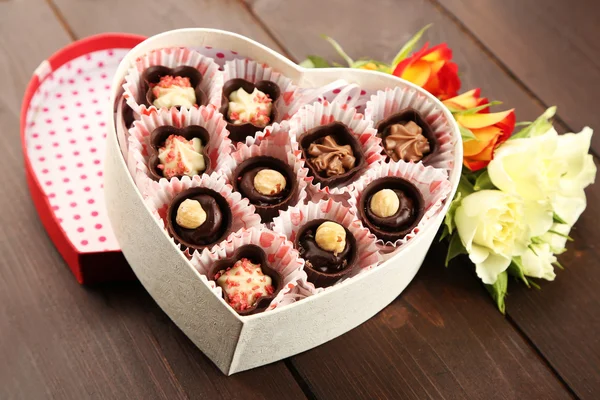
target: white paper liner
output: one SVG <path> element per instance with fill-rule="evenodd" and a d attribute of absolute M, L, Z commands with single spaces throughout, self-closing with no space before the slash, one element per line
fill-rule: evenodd
<path fill-rule="evenodd" d="M 308 193 L 317 200 L 329 198 L 344 202 L 349 199 L 350 193 L 354 191 L 354 182 L 370 170 L 377 167 L 384 158 L 382 154 L 383 149 L 380 145 L 381 139 L 376 136 L 377 131 L 373 128 L 372 121 L 365 119 L 363 115 L 357 112 L 354 107 L 350 107 L 346 104 L 334 103 L 323 101 L 302 107 L 290 120 L 290 134 L 295 142 L 305 132 L 311 129 L 337 121 L 346 125 L 362 146 L 367 164 L 363 170 L 355 175 L 354 180 L 345 185 L 334 188 L 325 187 L 318 183 L 314 183 L 314 177 L 308 176 Z"/>
<path fill-rule="evenodd" d="M 425 204 L 425 210 L 423 218 L 413 230 L 403 238 L 393 242 L 377 239 L 376 243 L 380 250 L 384 252 L 394 251 L 402 245 L 406 243 L 417 235 L 440 210 L 451 191 L 452 186 L 445 172 L 441 169 L 437 169 L 431 166 L 425 166 L 421 163 L 407 163 L 403 161 L 396 162 L 382 163 L 380 167 L 372 170 L 358 180 L 355 185 L 355 190 L 350 201 L 353 214 L 359 215 L 357 208 L 361 198 L 362 193 L 365 187 L 374 180 L 383 177 L 398 177 L 406 179 L 415 185 L 419 190 L 423 196 Z"/>
<path fill-rule="evenodd" d="M 180 193 L 190 188 L 197 187 L 201 187 L 211 189 L 220 194 L 227 200 L 232 214 L 232 223 L 230 232 L 233 233 L 241 229 L 247 229 L 262 226 L 260 222 L 260 217 L 255 212 L 254 206 L 250 204 L 248 200 L 242 197 L 240 193 L 234 192 L 232 187 L 226 182 L 225 178 L 214 173 L 210 175 L 205 174 L 200 176 L 198 175 L 191 178 L 186 176 L 180 179 L 176 178 L 172 178 L 170 182 L 165 179 L 158 182 L 156 186 L 150 188 L 150 192 L 146 200 L 146 204 L 157 220 L 160 227 L 166 231 L 167 227 L 165 220 L 168 207 L 172 199 Z M 172 237 L 171 239 L 186 255 L 191 256 L 198 251 L 189 252 L 189 249 L 184 250 Z"/>
<path fill-rule="evenodd" d="M 291 137 L 289 133 L 290 128 L 289 125 L 289 121 L 284 121 L 268 126 L 263 130 L 257 132 L 254 136 L 250 136 L 246 137 L 246 141 L 237 143 L 236 146 L 238 148 L 244 145 L 248 147 L 254 145 L 259 145 L 263 140 L 271 138 L 277 136 L 282 136 L 278 139 L 280 142 L 289 143 L 293 148 L 297 149 L 297 145 Z"/>
<path fill-rule="evenodd" d="M 197 69 L 202 75 L 201 88 L 208 98 L 208 103 L 218 108 L 221 103 L 221 97 L 223 78 L 218 66 L 213 59 L 206 57 L 196 51 L 186 48 L 165 48 L 152 51 L 136 60 L 134 65 L 129 69 L 123 85 L 124 95 L 128 105 L 139 115 L 145 114 L 152 110 L 156 110 L 155 106 L 147 107 L 144 103 L 145 93 L 140 93 L 141 76 L 146 69 L 152 66 L 160 65 L 171 68 L 184 65 L 191 66 Z"/>
<path fill-rule="evenodd" d="M 365 117 L 373 122 L 375 126 L 380 121 L 406 108 L 412 108 L 419 112 L 426 122 L 430 124 L 440 146 L 437 153 L 427 161 L 427 165 L 445 170 L 448 175 L 454 167 L 454 157 L 453 152 L 455 141 L 452 131 L 451 125 L 444 115 L 443 109 L 432 101 L 424 94 L 410 87 L 397 87 L 392 89 L 379 90 L 376 94 L 372 95 L 366 106 Z"/>
<path fill-rule="evenodd" d="M 262 228 L 253 228 L 249 229 L 243 229 L 230 235 L 228 239 L 209 249 L 205 249 L 201 252 L 195 252 L 190 262 L 207 282 L 217 296 L 227 305 L 222 295 L 222 290 L 208 275 L 211 271 L 216 261 L 232 257 L 236 250 L 244 245 L 253 244 L 261 247 L 266 254 L 271 267 L 281 273 L 284 279 L 283 286 L 265 311 L 268 311 L 283 305 L 285 296 L 294 290 L 300 280 L 306 282 L 306 274 L 304 270 L 304 260 L 300 258 L 298 253 L 284 235 Z M 284 304 L 290 304 L 287 300 Z"/>
<path fill-rule="evenodd" d="M 206 146 L 208 155 L 210 159 L 210 167 L 202 174 L 209 174 L 218 170 L 218 166 L 228 158 L 232 150 L 232 144 L 226 129 L 226 124 L 221 114 L 217 112 L 215 108 L 203 106 L 199 108 L 185 109 L 178 110 L 174 108 L 168 109 L 154 110 L 147 115 L 141 115 L 140 120 L 135 121 L 129 132 L 128 168 L 142 194 L 151 190 L 154 185 L 148 166 L 149 157 L 151 153 L 150 142 L 151 133 L 160 126 L 173 126 L 179 128 L 195 125 L 203 127 L 209 132 L 209 140 Z M 165 177 L 160 181 L 166 181 Z"/>
<path fill-rule="evenodd" d="M 237 149 L 218 166 L 218 170 L 231 184 L 233 177 L 233 173 L 239 164 L 250 158 L 262 156 L 268 156 L 276 158 L 289 165 L 292 169 L 296 177 L 299 192 L 296 204 L 304 201 L 307 197 L 306 191 L 308 170 L 297 155 L 297 148 L 294 150 L 294 144 L 291 139 L 286 128 L 279 124 L 275 124 L 271 127 L 266 129 L 263 134 L 258 138 L 248 138 L 247 143 L 238 145 Z M 250 145 L 246 144 L 252 142 L 259 143 Z"/>
<path fill-rule="evenodd" d="M 316 202 L 310 202 L 307 204 L 300 204 L 295 207 L 291 207 L 274 219 L 272 227 L 273 231 L 283 234 L 293 243 L 300 228 L 308 222 L 317 219 L 328 219 L 336 222 L 344 226 L 352 233 L 356 240 L 357 246 L 357 266 L 351 275 L 335 284 L 334 286 L 346 281 L 366 270 L 372 269 L 382 262 L 382 257 L 375 242 L 376 238 L 362 224 L 351 211 L 340 203 L 333 200 L 333 199 Z M 310 293 L 316 294 L 328 289 L 326 288 L 316 288 L 311 282 L 301 282 L 299 285 Z M 289 294 L 293 296 L 297 291 Z"/>
<path fill-rule="evenodd" d="M 280 92 L 279 99 L 274 103 L 279 113 L 278 122 L 289 119 L 295 103 L 299 98 L 299 89 L 293 84 L 292 80 L 277 72 L 267 65 L 247 59 L 235 59 L 225 63 L 223 73 L 223 83 L 236 78 L 241 78 L 253 83 L 265 80 L 270 81 L 278 85 Z"/>

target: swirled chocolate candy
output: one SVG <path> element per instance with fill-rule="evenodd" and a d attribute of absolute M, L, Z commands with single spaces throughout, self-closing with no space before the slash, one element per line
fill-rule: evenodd
<path fill-rule="evenodd" d="M 145 93 L 145 103 L 148 107 L 152 105 L 158 108 L 182 107 L 187 109 L 208 104 L 208 99 L 200 87 L 203 78 L 201 73 L 197 69 L 190 66 L 180 66 L 175 68 L 171 68 L 163 66 L 154 66 L 146 69 L 142 74 L 142 92 Z"/>
<path fill-rule="evenodd" d="M 237 249 L 231 258 L 217 261 L 209 275 L 223 291 L 223 296 L 227 303 L 240 315 L 247 315 L 257 313 L 265 310 L 280 289 L 283 282 L 283 276 L 277 271 L 270 267 L 265 254 L 261 248 L 255 245 L 244 245 Z"/>
<path fill-rule="evenodd" d="M 378 135 L 382 140 L 382 145 L 385 153 L 391 160 L 396 161 L 402 160 L 406 162 L 416 162 L 421 161 L 425 162 L 437 151 L 438 145 L 437 140 L 430 126 L 421 116 L 417 111 L 409 108 L 392 115 L 382 121 L 377 125 Z"/>
<path fill-rule="evenodd" d="M 199 187 L 194 187 L 180 193 L 169 204 L 167 212 L 167 229 L 174 239 L 183 246 L 192 249 L 201 249 L 221 241 L 225 238 L 231 227 L 232 217 L 230 208 L 225 198 L 218 193 L 210 189 Z"/>
<path fill-rule="evenodd" d="M 153 178 L 157 180 L 163 177 L 169 179 L 173 177 L 192 176 L 200 174 L 206 171 L 210 165 L 210 160 L 207 154 L 206 147 L 209 137 L 208 131 L 200 126 L 193 125 L 183 128 L 177 128 L 170 126 L 162 126 L 154 130 L 151 134 L 150 142 L 151 146 L 151 154 L 149 160 L 149 170 Z"/>
<path fill-rule="evenodd" d="M 278 85 L 271 81 L 260 81 L 255 83 L 239 78 L 235 78 L 226 82 L 223 87 L 222 105 L 219 111 L 225 116 L 230 139 L 235 143 L 245 141 L 247 136 L 253 136 L 257 131 L 261 131 L 266 126 L 276 120 L 278 116 L 278 112 L 275 103 L 278 99 L 280 95 L 280 89 Z"/>
<path fill-rule="evenodd" d="M 244 197 L 248 198 L 255 207 L 257 212 L 261 217 L 263 223 L 270 222 L 278 215 L 279 210 L 283 210 L 294 203 L 298 197 L 298 186 L 295 174 L 290 166 L 277 158 L 266 156 L 261 156 L 248 159 L 241 163 L 235 170 L 233 174 L 233 183 L 234 189 L 241 193 Z"/>
<path fill-rule="evenodd" d="M 364 153 L 360 144 L 350 131 L 347 126 L 339 122 L 334 122 L 327 125 L 320 126 L 306 132 L 300 136 L 299 143 L 310 174 L 315 182 L 331 188 L 343 185 L 350 182 L 366 165 Z"/>
<path fill-rule="evenodd" d="M 385 177 L 374 180 L 363 190 L 358 209 L 359 217 L 365 226 L 381 240 L 393 242 L 404 237 L 414 229 L 424 215 L 424 199 L 417 187 L 407 180 L 397 177 Z"/>
<path fill-rule="evenodd" d="M 295 241 L 295 246 L 301 257 L 305 259 L 306 271 L 309 281 L 320 287 L 330 286 L 348 274 L 352 269 L 357 257 L 356 241 L 351 232 L 336 222 L 324 219 L 318 219 L 307 222 L 298 232 Z"/>

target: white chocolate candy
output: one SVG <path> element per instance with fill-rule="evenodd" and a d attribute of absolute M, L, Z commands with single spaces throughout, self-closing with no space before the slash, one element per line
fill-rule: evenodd
<path fill-rule="evenodd" d="M 275 195 L 281 193 L 285 189 L 286 185 L 286 180 L 284 176 L 279 172 L 275 170 L 269 169 L 260 170 L 255 176 L 253 183 L 255 188 L 260 194 L 267 195 Z"/>
<path fill-rule="evenodd" d="M 386 218 L 396 214 L 400 206 L 400 202 L 398 197 L 396 193 L 390 189 L 383 189 L 372 195 L 369 206 L 372 212 L 377 216 L 381 218 Z"/>
<path fill-rule="evenodd" d="M 185 199 L 179 206 L 177 210 L 176 223 L 180 226 L 187 229 L 195 229 L 201 226 L 206 220 L 207 216 L 205 211 L 197 200 Z"/>
<path fill-rule="evenodd" d="M 163 170 L 163 176 L 169 179 L 174 176 L 186 175 L 191 176 L 197 175 L 206 169 L 205 161 L 204 157 L 201 153 L 203 148 L 201 140 L 196 137 L 189 141 L 181 136 L 170 135 L 165 142 L 165 146 L 160 148 L 158 156 L 160 163 L 158 168 Z"/>
<path fill-rule="evenodd" d="M 238 125 L 249 122 L 257 126 L 264 127 L 270 122 L 270 117 L 272 109 L 272 100 L 264 93 L 255 88 L 252 93 L 248 93 L 242 88 L 240 88 L 229 95 L 228 119 L 235 125 Z"/>
<path fill-rule="evenodd" d="M 157 87 L 154 88 L 155 98 L 153 105 L 158 108 L 169 108 L 179 106 L 189 109 L 195 105 L 196 101 L 196 97 L 194 88 L 190 87 L 173 86 L 169 87 Z"/>
<path fill-rule="evenodd" d="M 244 257 L 233 265 L 230 269 L 219 271 L 215 277 L 217 285 L 221 287 L 227 295 L 228 302 L 236 311 L 243 311 L 254 306 L 259 297 L 272 295 L 274 291 L 271 277 L 264 275 L 260 265 L 255 264 Z"/>
<path fill-rule="evenodd" d="M 343 226 L 331 221 L 326 221 L 317 228 L 315 236 L 315 241 L 321 249 L 332 252 L 336 255 L 342 252 L 346 246 L 346 232 Z"/>

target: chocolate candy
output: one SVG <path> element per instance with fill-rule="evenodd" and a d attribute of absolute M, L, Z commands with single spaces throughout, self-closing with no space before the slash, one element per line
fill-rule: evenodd
<path fill-rule="evenodd" d="M 200 250 L 225 239 L 231 227 L 232 217 L 230 208 L 225 198 L 218 193 L 208 188 L 194 187 L 179 193 L 169 204 L 167 212 L 167 228 L 172 237 L 179 243 L 187 248 Z M 201 212 L 198 208 L 196 202 L 200 204 Z"/>
<path fill-rule="evenodd" d="M 280 90 L 278 85 L 270 81 L 261 81 L 254 83 L 248 81 L 240 78 L 236 78 L 225 82 L 223 89 L 222 105 L 219 111 L 224 115 L 227 122 L 227 128 L 230 134 L 229 137 L 235 143 L 244 142 L 248 136 L 254 136 L 256 132 L 265 129 L 263 124 L 256 125 L 251 122 L 246 122 L 240 123 L 239 120 L 230 118 L 231 114 L 229 110 L 230 95 L 242 88 L 247 93 L 253 93 L 255 89 L 267 95 L 271 100 L 271 112 L 267 119 L 271 122 L 277 121 L 278 116 L 278 112 L 275 104 L 280 95 Z"/>
<path fill-rule="evenodd" d="M 366 165 L 363 149 L 358 141 L 350 131 L 347 126 L 339 122 L 335 122 L 317 127 L 302 134 L 298 140 L 310 175 L 314 177 L 314 182 L 332 188 L 349 183 Z"/>
<path fill-rule="evenodd" d="M 148 107 L 152 106 L 156 99 L 156 94 L 153 89 L 160 84 L 162 78 L 166 77 L 179 78 L 188 78 L 190 86 L 193 88 L 195 100 L 193 106 L 200 106 L 208 104 L 208 99 L 205 93 L 201 90 L 200 85 L 203 79 L 202 75 L 197 69 L 190 66 L 180 66 L 173 68 L 162 66 L 153 66 L 146 69 L 142 74 L 141 79 L 142 82 L 141 93 L 145 93 L 144 104 Z M 182 106 L 178 105 L 178 109 Z"/>
<path fill-rule="evenodd" d="M 378 136 L 382 138 L 382 145 L 384 148 L 384 154 L 388 156 L 388 159 L 395 161 L 403 160 L 407 162 L 416 162 L 421 161 L 425 163 L 435 154 L 438 149 L 438 143 L 430 125 L 425 121 L 417 111 L 411 108 L 407 108 L 386 118 L 377 124 Z"/>
<path fill-rule="evenodd" d="M 270 222 L 279 214 L 279 210 L 282 210 L 295 203 L 298 197 L 298 186 L 295 175 L 291 167 L 286 163 L 276 158 L 265 156 L 260 156 L 248 159 L 241 163 L 235 170 L 233 174 L 233 183 L 234 189 L 250 200 L 255 207 L 257 212 L 261 217 L 263 223 Z M 283 185 L 281 179 L 283 178 Z"/>
<path fill-rule="evenodd" d="M 356 240 L 350 231 L 335 222 L 325 219 L 311 220 L 301 228 L 296 235 L 295 246 L 301 257 L 307 261 L 305 270 L 308 276 L 308 280 L 317 286 L 322 287 L 330 286 L 351 272 L 357 257 Z M 345 240 L 345 245 L 341 251 L 338 245 Z M 340 228 L 345 235 L 339 233 Z"/>
<path fill-rule="evenodd" d="M 404 237 L 414 229 L 424 215 L 424 199 L 417 187 L 407 180 L 397 177 L 385 177 L 374 180 L 363 190 L 358 208 L 359 217 L 365 226 L 381 240 L 393 242 Z"/>
<path fill-rule="evenodd" d="M 283 285 L 284 280 L 282 274 L 271 267 L 263 250 L 255 245 L 243 245 L 236 250 L 232 257 L 223 260 L 217 261 L 209 274 L 209 278 L 215 280 L 217 285 L 223 289 L 223 296 L 226 302 L 240 315 L 249 315 L 264 311 L 269 305 Z"/>
<path fill-rule="evenodd" d="M 148 167 L 151 177 L 156 180 L 163 178 L 181 177 L 185 175 L 192 176 L 195 174 L 193 169 L 195 162 L 188 165 L 180 164 L 176 152 L 170 157 L 168 155 L 169 152 L 162 151 L 167 141 L 173 142 L 173 136 L 179 137 L 189 141 L 195 138 L 199 139 L 202 146 L 200 153 L 204 160 L 204 169 L 196 171 L 201 173 L 210 169 L 210 160 L 208 156 L 206 146 L 209 139 L 209 133 L 205 128 L 195 125 L 191 125 L 184 128 L 178 128 L 171 126 L 161 126 L 151 132 L 150 139 L 151 146 Z M 168 161 L 169 158 L 173 158 L 169 163 L 175 165 L 174 169 L 166 168 L 164 161 Z M 185 171 L 179 169 L 187 165 L 190 169 Z M 162 155 L 163 160 L 160 159 L 159 155 Z"/>

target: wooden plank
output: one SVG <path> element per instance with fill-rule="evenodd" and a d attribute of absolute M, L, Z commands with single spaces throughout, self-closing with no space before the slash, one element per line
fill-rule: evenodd
<path fill-rule="evenodd" d="M 0 251 L 0 357 L 0 399 L 66 398 L 173 399 L 178 398 L 237 399 L 288 398 L 306 398 L 283 362 L 230 377 L 223 376 L 169 320 L 139 284 L 111 285 L 87 289 L 78 285 L 44 231 L 29 196 L 22 167 L 19 131 L 20 100 L 31 73 L 41 60 L 69 42 L 69 38 L 45 2 L 36 0 L 0 2 L 0 74 L 11 77 L 4 86 L 4 94 L 0 99 L 0 125 L 3 130 L 0 140 L 5 155 L 0 159 L 0 167 L 4 172 L 4 190 L 0 199 Z"/>
<path fill-rule="evenodd" d="M 81 37 L 108 31 L 135 33 L 150 36 L 168 30 L 189 27 L 199 27 L 223 29 L 242 34 L 260 42 L 272 48 L 277 49 L 277 45 L 256 22 L 243 4 L 236 0 L 204 0 L 200 1 L 184 0 L 167 3 L 156 0 L 145 1 L 141 0 L 122 1 L 118 0 L 88 1 L 70 0 L 53 0 L 76 36 Z"/>
<path fill-rule="evenodd" d="M 597 42 L 597 18 L 600 13 L 600 2 L 593 0 L 578 1 L 574 4 L 567 1 L 553 0 L 541 2 L 534 0 L 508 0 L 499 2 L 492 0 L 474 1 L 456 0 L 432 0 L 439 3 L 452 14 L 488 48 L 530 90 L 546 104 L 559 106 L 559 116 L 573 129 L 579 130 L 586 125 L 600 127 L 600 116 L 597 111 L 596 102 L 597 95 L 600 91 L 600 47 Z M 600 136 L 596 135 L 592 143 L 597 155 L 600 151 Z"/>

